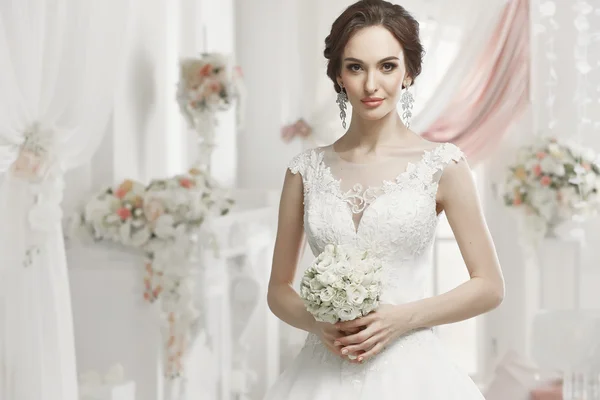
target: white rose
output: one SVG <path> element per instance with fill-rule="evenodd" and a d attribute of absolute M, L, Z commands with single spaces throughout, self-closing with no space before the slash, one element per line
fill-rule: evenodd
<path fill-rule="evenodd" d="M 330 285 L 331 287 L 338 290 L 342 290 L 345 289 L 346 285 L 346 284 L 342 278 L 340 277 L 338 277 L 338 278 L 335 282 Z"/>
<path fill-rule="evenodd" d="M 367 287 L 368 297 L 368 298 L 372 299 L 376 299 L 380 296 L 381 292 L 381 288 L 379 284 L 373 284 Z"/>
<path fill-rule="evenodd" d="M 150 230 L 146 227 L 143 228 L 138 230 L 134 233 L 131 236 L 131 244 L 136 247 L 140 247 L 144 245 L 150 238 L 151 234 Z"/>
<path fill-rule="evenodd" d="M 311 294 L 311 292 L 308 286 L 308 282 L 306 285 L 304 283 L 300 288 L 300 293 L 301 297 L 306 298 Z"/>
<path fill-rule="evenodd" d="M 350 263 L 347 261 L 342 261 L 337 263 L 333 269 L 337 275 L 338 274 L 340 276 L 344 276 L 349 274 L 351 270 Z"/>
<path fill-rule="evenodd" d="M 335 315 L 334 309 L 331 306 L 327 305 L 321 305 L 317 310 L 317 315 L 324 317 L 329 316 Z"/>
<path fill-rule="evenodd" d="M 362 281 L 362 285 L 366 287 L 367 287 L 372 284 L 375 280 L 375 273 L 373 272 L 369 272 L 365 274 L 363 279 Z"/>
<path fill-rule="evenodd" d="M 175 236 L 175 230 L 173 226 L 175 221 L 173 217 L 169 215 L 163 214 L 155 221 L 155 225 L 154 230 L 155 234 L 160 238 L 169 238 Z"/>
<path fill-rule="evenodd" d="M 306 294 L 308 294 L 311 290 L 311 281 L 313 280 L 306 277 L 304 277 L 302 282 L 301 283 L 301 291 L 303 290 L 307 291 Z"/>
<path fill-rule="evenodd" d="M 334 307 L 338 308 L 338 309 L 342 307 L 347 304 L 347 296 L 342 292 L 337 292 L 336 294 L 331 301 Z"/>
<path fill-rule="evenodd" d="M 334 324 L 338 322 L 338 319 L 336 315 L 331 313 L 325 313 L 321 314 L 318 314 L 318 318 L 317 319 L 323 322 L 328 322 L 326 323 Z"/>
<path fill-rule="evenodd" d="M 331 302 L 335 295 L 335 290 L 331 287 L 326 287 L 325 289 L 321 291 L 319 295 L 320 299 L 324 302 Z"/>
<path fill-rule="evenodd" d="M 548 151 L 551 155 L 560 159 L 563 157 L 563 154 L 560 147 L 557 143 L 550 143 L 548 146 Z"/>
<path fill-rule="evenodd" d="M 318 278 L 317 278 L 310 281 L 310 289 L 313 291 L 317 291 L 324 288 L 324 287 L 323 283 L 322 285 Z"/>
<path fill-rule="evenodd" d="M 349 275 L 349 279 L 355 284 L 360 285 L 362 282 L 364 278 L 364 273 L 360 271 L 354 270 L 355 271 L 351 271 Z"/>
<path fill-rule="evenodd" d="M 338 310 L 338 315 L 340 320 L 344 321 L 348 321 L 353 320 L 357 318 L 361 315 L 360 311 L 352 306 L 347 305 L 342 307 Z"/>
<path fill-rule="evenodd" d="M 331 285 L 336 282 L 339 278 L 336 274 L 331 271 L 327 271 L 327 272 L 318 275 L 316 278 L 323 286 L 327 286 Z"/>
<path fill-rule="evenodd" d="M 361 305 L 367 296 L 367 291 L 363 286 L 357 285 L 349 285 L 346 290 L 347 299 L 350 305 Z"/>
<path fill-rule="evenodd" d="M 370 300 L 367 300 L 362 306 L 363 315 L 366 315 L 375 310 L 377 307 L 375 302 Z"/>
<path fill-rule="evenodd" d="M 309 295 L 308 293 L 307 299 L 310 303 L 315 304 L 320 304 L 320 300 L 318 295 L 314 293 L 310 293 Z"/>
<path fill-rule="evenodd" d="M 316 272 L 320 273 L 324 273 L 327 269 L 329 269 L 333 262 L 333 258 L 329 255 L 325 255 L 323 259 L 316 264 L 315 267 Z"/>
<path fill-rule="evenodd" d="M 557 164 L 554 169 L 553 172 L 555 175 L 560 176 L 564 176 L 566 172 L 563 164 Z"/>

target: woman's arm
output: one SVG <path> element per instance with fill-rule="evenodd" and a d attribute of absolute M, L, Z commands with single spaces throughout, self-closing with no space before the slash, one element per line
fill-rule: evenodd
<path fill-rule="evenodd" d="M 438 191 L 438 203 L 442 205 L 457 242 L 470 276 L 468 281 L 445 293 L 410 304 L 407 310 L 410 314 L 410 329 L 436 326 L 465 320 L 486 312 L 500 305 L 504 296 L 504 281 L 495 248 L 484 217 L 473 176 L 466 161 L 462 160 L 447 166 L 440 180 Z"/>
<path fill-rule="evenodd" d="M 293 283 L 302 248 L 304 235 L 303 230 L 303 186 L 301 174 L 292 174 L 288 169 L 285 178 L 280 201 L 277 233 L 274 251 L 271 274 L 268 289 L 268 304 L 272 312 L 283 321 L 297 328 L 307 331 L 313 331 L 315 321 L 313 316 L 308 312 L 301 298 L 293 288 Z"/>
<path fill-rule="evenodd" d="M 357 334 L 338 339 L 339 344 L 346 347 L 341 352 L 356 353 L 366 352 L 358 357 L 359 362 L 378 353 L 391 341 L 410 330 L 457 322 L 471 318 L 495 308 L 502 302 L 504 294 L 504 282 L 494 245 L 485 221 L 473 176 L 466 161 L 462 160 L 447 166 L 440 180 L 438 190 L 438 203 L 443 206 L 464 260 L 470 276 L 468 281 L 445 293 L 428 298 L 400 305 L 383 305 L 376 311 L 360 319 L 337 324 L 338 329 L 347 330 L 361 326 L 366 328 Z"/>

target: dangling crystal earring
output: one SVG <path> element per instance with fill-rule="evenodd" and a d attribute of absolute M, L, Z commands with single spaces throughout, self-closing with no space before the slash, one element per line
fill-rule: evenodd
<path fill-rule="evenodd" d="M 342 125 L 345 130 L 346 128 L 346 121 L 345 123 L 347 105 L 348 97 L 342 85 L 341 88 L 339 92 L 338 93 L 336 102 L 338 105 L 340 109 L 340 114 L 339 114 L 342 121 Z"/>
<path fill-rule="evenodd" d="M 401 97 L 400 102 L 402 106 L 402 118 L 408 130 L 410 126 L 410 122 L 412 115 L 412 110 L 414 102 L 414 98 L 412 94 L 409 90 L 409 85 L 405 85 L 405 88 L 402 93 Z"/>

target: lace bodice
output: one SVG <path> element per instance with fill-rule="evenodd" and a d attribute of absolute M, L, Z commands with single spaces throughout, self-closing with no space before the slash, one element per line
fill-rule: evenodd
<path fill-rule="evenodd" d="M 431 266 L 431 252 L 438 220 L 436 209 L 436 196 L 439 179 L 445 167 L 452 161 L 458 162 L 464 155 L 456 145 L 445 143 L 421 154 L 419 158 L 394 157 L 374 164 L 354 164 L 343 160 L 330 146 L 306 150 L 295 157 L 289 165 L 290 172 L 302 174 L 304 193 L 304 227 L 311 250 L 316 257 L 327 244 L 347 244 L 370 251 L 383 260 L 386 277 L 382 301 L 393 304 L 416 300 L 425 297 Z"/>

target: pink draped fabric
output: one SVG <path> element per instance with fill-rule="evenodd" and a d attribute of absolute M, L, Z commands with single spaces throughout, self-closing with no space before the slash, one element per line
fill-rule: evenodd
<path fill-rule="evenodd" d="M 422 135 L 426 139 L 437 142 L 452 142 L 460 147 L 472 161 L 476 162 L 484 158 L 498 144 L 513 122 L 517 120 L 528 106 L 530 78 L 529 8 L 529 0 L 509 0 L 497 27 L 471 73 L 467 74 L 457 93 L 442 113 Z"/>

